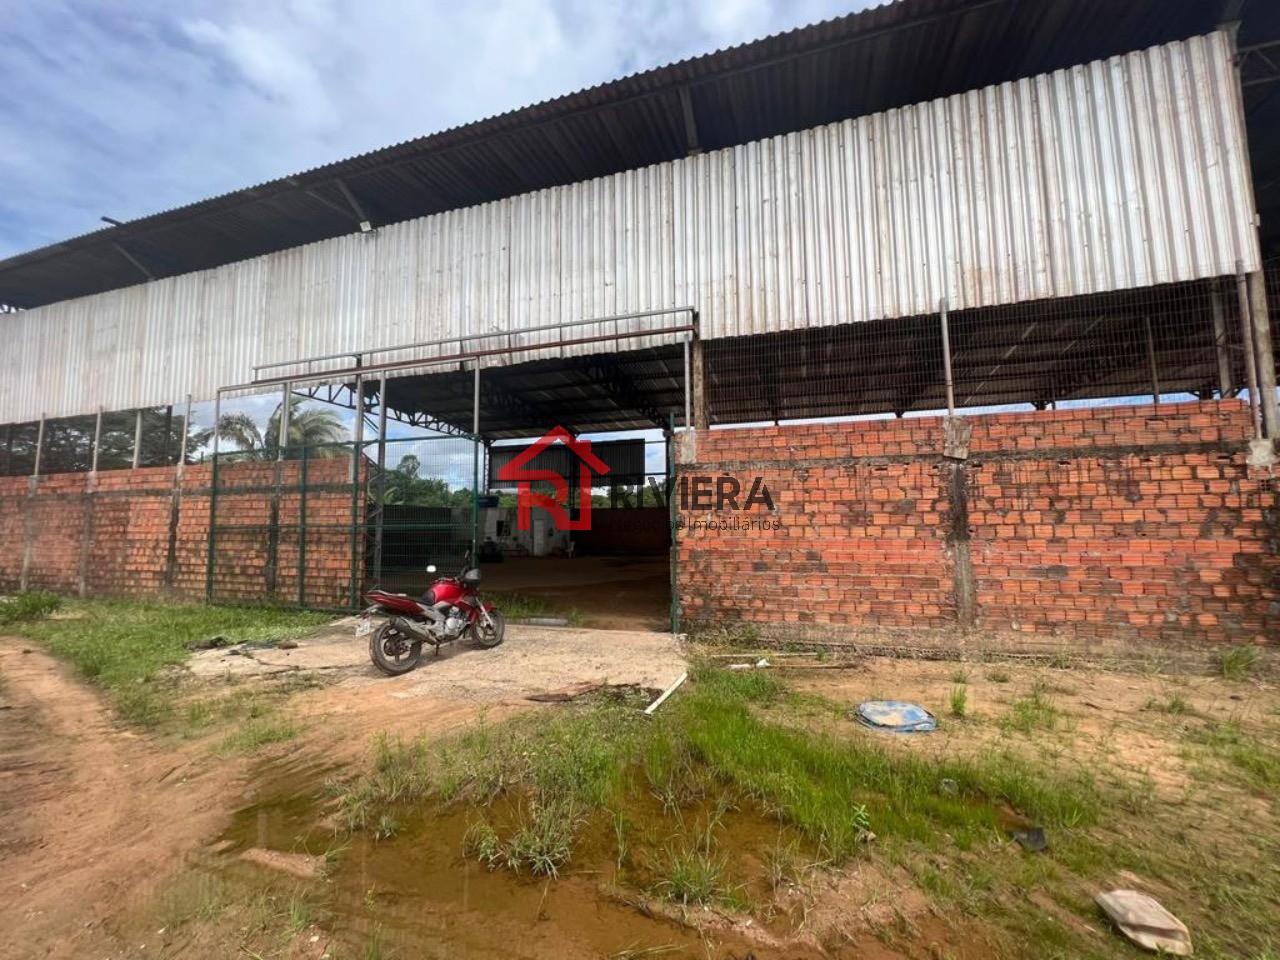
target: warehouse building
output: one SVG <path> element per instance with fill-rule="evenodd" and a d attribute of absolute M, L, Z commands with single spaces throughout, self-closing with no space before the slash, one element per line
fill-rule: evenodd
<path fill-rule="evenodd" d="M 656 70 L 439 134 L 94 233 L 0 262 L 5 350 L 0 360 L 0 586 L 352 607 L 369 584 L 410 583 L 424 564 L 492 539 L 512 553 L 559 554 L 550 592 L 588 592 L 679 623 L 741 621 L 799 634 L 925 628 L 1106 641 L 1264 641 L 1280 629 L 1280 522 L 1272 464 L 1279 428 L 1272 343 L 1280 185 L 1280 8 L 1257 2 L 1058 0 L 905 0 Z M 569 523 L 590 513 L 591 529 L 518 534 L 504 464 L 555 427 L 590 442 L 610 467 L 584 484 L 567 446 L 542 453 L 547 472 L 566 480 Z M 342 409 L 343 437 L 297 434 L 306 410 Z M 213 428 L 239 416 L 257 433 Z"/>

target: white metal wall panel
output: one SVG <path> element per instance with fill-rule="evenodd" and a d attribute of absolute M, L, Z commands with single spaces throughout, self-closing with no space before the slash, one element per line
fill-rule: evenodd
<path fill-rule="evenodd" d="M 1238 84 L 1226 35 L 1213 34 L 1050 74 L 634 171 L 388 226 L 206 271 L 4 316 L 0 422 L 181 402 L 187 393 L 208 400 L 221 385 L 249 380 L 253 364 L 487 332 L 509 332 L 512 345 L 533 346 L 555 339 L 531 327 L 690 304 L 700 310 L 704 336 L 715 338 L 932 313 L 944 296 L 954 310 L 1224 275 L 1260 266 Z M 654 321 L 625 321 L 599 332 L 639 331 Z"/>

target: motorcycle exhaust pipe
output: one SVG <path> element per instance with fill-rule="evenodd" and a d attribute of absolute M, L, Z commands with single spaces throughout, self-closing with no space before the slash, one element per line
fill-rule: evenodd
<path fill-rule="evenodd" d="M 391 626 L 398 631 L 412 636 L 421 642 L 428 643 L 439 647 L 439 642 L 426 628 L 419 624 L 401 617 L 396 617 L 391 619 Z"/>

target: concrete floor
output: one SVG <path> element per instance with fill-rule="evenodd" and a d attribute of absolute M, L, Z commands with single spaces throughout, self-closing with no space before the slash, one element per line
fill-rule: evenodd
<path fill-rule="evenodd" d="M 500 563 L 484 565 L 482 590 L 517 593 L 543 600 L 558 611 L 577 610 L 582 626 L 603 629 L 668 630 L 670 622 L 669 560 L 664 556 L 578 556 L 571 559 L 560 557 L 525 557 L 509 558 Z"/>

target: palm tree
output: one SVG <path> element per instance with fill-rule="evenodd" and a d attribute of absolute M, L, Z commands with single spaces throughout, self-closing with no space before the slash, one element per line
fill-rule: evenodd
<path fill-rule="evenodd" d="M 347 440 L 347 429 L 334 412 L 320 407 L 297 405 L 290 410 L 288 434 L 284 452 L 284 459 L 300 458 L 303 446 L 307 448 L 308 459 L 325 459 L 340 456 L 343 450 L 331 445 Z M 225 414 L 220 417 L 216 429 L 219 439 L 233 444 L 244 459 L 261 460 L 274 460 L 280 455 L 279 433 L 282 408 L 278 405 L 267 421 L 265 432 L 260 430 L 252 418 L 243 413 Z M 201 446 L 212 439 L 214 429 L 203 430 L 199 436 Z"/>

